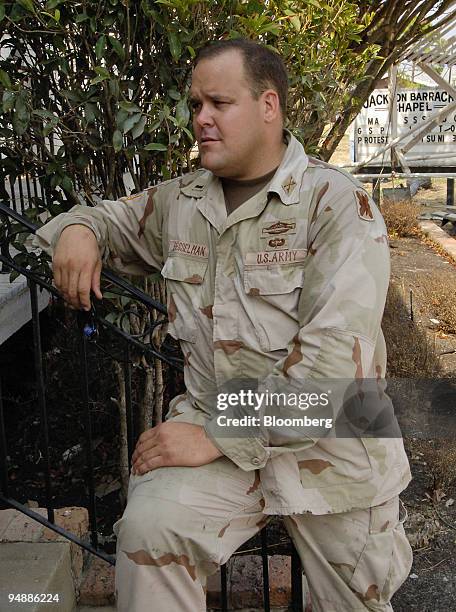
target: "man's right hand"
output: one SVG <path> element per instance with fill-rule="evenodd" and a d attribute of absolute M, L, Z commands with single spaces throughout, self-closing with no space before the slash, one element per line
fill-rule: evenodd
<path fill-rule="evenodd" d="M 102 265 L 97 240 L 94 233 L 87 227 L 83 225 L 70 225 L 63 230 L 55 248 L 53 259 L 53 275 L 56 288 L 60 291 L 66 302 L 77 309 L 90 310 L 90 291 L 92 290 L 98 299 L 102 299 L 100 288 L 100 277 Z"/>

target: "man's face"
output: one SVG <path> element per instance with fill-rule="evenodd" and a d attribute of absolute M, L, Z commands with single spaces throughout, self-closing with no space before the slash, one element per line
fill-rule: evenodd
<path fill-rule="evenodd" d="M 241 53 L 235 50 L 229 50 L 213 58 L 204 59 L 194 68 L 190 97 L 193 110 L 193 126 L 199 148 L 202 167 L 211 170 L 216 176 L 241 179 L 256 178 L 257 174 L 258 162 L 264 161 L 268 154 L 263 143 L 266 125 L 264 121 L 264 108 L 261 95 L 258 101 L 254 99 L 245 76 Z"/>

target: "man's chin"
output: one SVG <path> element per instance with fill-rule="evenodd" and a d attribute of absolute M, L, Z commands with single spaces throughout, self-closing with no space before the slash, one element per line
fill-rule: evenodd
<path fill-rule="evenodd" d="M 215 159 L 211 155 L 205 154 L 200 156 L 201 167 L 210 171 L 217 175 L 217 170 L 222 170 L 224 166 L 220 161 Z"/>

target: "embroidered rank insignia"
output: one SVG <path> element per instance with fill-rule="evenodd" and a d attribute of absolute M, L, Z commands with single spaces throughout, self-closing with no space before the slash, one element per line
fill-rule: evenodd
<path fill-rule="evenodd" d="M 362 219 L 368 221 L 373 221 L 373 214 L 370 206 L 368 194 L 360 190 L 355 192 L 356 197 L 356 201 L 358 216 Z"/>
<path fill-rule="evenodd" d="M 288 195 L 293 191 L 296 186 L 296 183 L 293 177 L 293 176 L 290 175 L 284 182 L 282 185 L 282 187 L 286 194 Z"/>

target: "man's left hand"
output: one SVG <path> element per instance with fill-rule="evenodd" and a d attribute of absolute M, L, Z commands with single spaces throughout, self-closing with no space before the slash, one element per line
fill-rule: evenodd
<path fill-rule="evenodd" d="M 164 422 L 142 433 L 139 438 L 132 456 L 132 475 L 141 475 L 159 467 L 198 466 L 207 464 L 222 456 L 218 448 L 211 442 L 202 426 L 185 423 L 173 422 Z"/>

